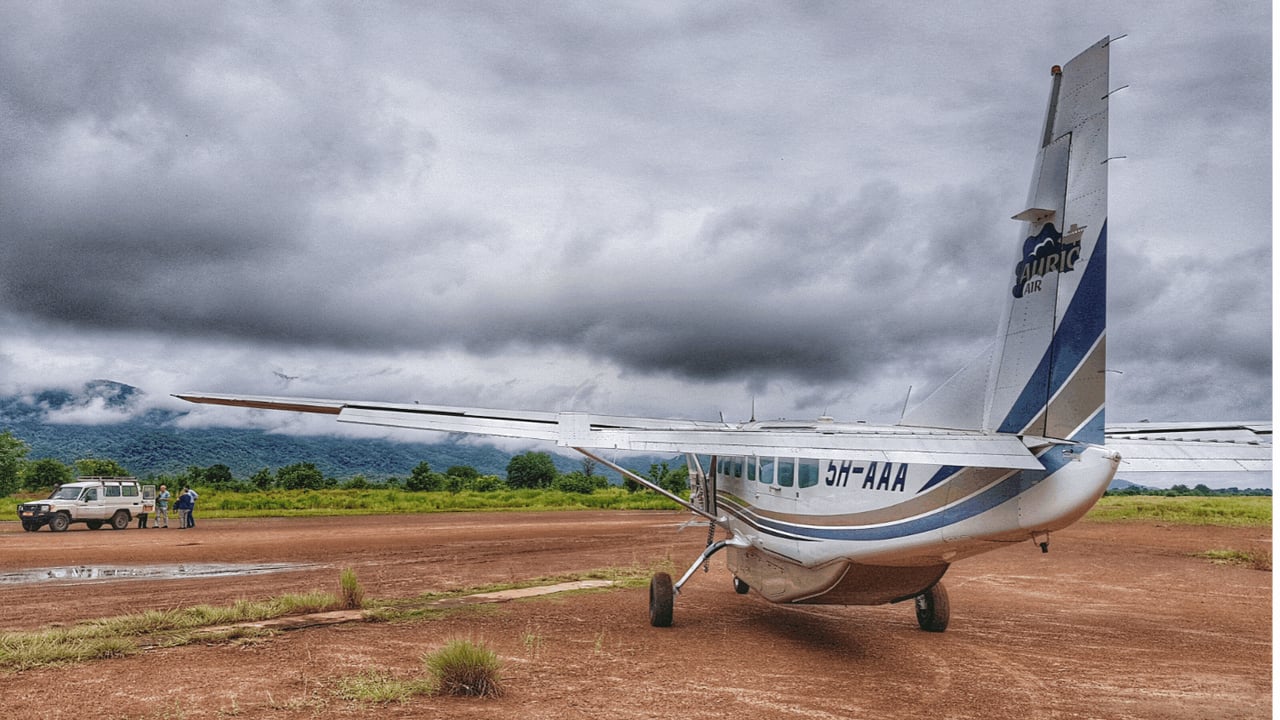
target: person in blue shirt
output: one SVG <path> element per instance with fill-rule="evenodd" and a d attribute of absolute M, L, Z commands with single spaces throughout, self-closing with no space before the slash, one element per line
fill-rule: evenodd
<path fill-rule="evenodd" d="M 174 509 L 178 511 L 179 519 L 179 529 L 186 529 L 189 525 L 190 512 L 193 505 L 192 499 L 188 491 L 184 489 L 180 494 L 174 505 Z"/>
<path fill-rule="evenodd" d="M 194 507 L 198 499 L 199 495 L 195 490 L 189 487 L 184 488 L 184 490 L 190 497 L 190 507 L 187 516 L 187 527 L 195 527 L 194 516 Z"/>

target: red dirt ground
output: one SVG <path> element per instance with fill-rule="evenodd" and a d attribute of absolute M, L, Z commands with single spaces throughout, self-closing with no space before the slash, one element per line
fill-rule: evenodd
<path fill-rule="evenodd" d="M 910 604 L 874 607 L 780 606 L 734 594 L 721 558 L 692 580 L 676 603 L 675 627 L 655 630 L 647 623 L 647 590 L 622 589 L 540 598 L 451 612 L 442 618 L 399 623 L 354 623 L 281 632 L 268 638 L 148 650 L 136 656 L 0 675 L 0 706 L 22 717 L 196 718 L 425 717 L 478 718 L 1269 718 L 1272 712 L 1270 572 L 1210 563 L 1190 554 L 1223 549 L 1270 551 L 1270 530 L 1084 523 L 1054 535 L 1049 555 L 1028 542 L 956 564 L 947 574 L 953 621 L 943 635 L 918 631 Z M 340 568 L 353 567 L 371 598 L 391 598 L 612 566 L 648 565 L 667 558 L 683 569 L 706 542 L 704 529 L 676 530 L 688 516 L 669 512 L 558 512 L 203 521 L 194 529 L 23 533 L 16 522 L 0 522 L 0 573 L 26 568 L 214 562 L 315 563 L 320 567 L 266 575 L 174 580 L 57 581 L 1 586 L 0 630 L 28 629 L 132 612 L 320 589 L 336 592 Z M 403 704 L 369 705 L 339 698 L 338 683 L 371 668 L 401 678 L 422 676 L 421 655 L 458 636 L 485 641 L 502 657 L 508 693 L 496 701 L 419 696 Z"/>

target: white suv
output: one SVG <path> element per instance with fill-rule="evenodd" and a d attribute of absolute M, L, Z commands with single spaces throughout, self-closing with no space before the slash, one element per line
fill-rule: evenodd
<path fill-rule="evenodd" d="M 135 514 L 153 512 L 155 491 L 153 485 L 140 485 L 138 479 L 130 477 L 120 478 L 83 477 L 74 482 L 61 485 L 48 499 L 18 505 L 18 515 L 24 530 L 35 531 L 47 524 L 52 532 L 66 531 L 71 523 L 83 522 L 91 529 L 100 529 L 105 523 L 118 530 L 126 529 Z"/>

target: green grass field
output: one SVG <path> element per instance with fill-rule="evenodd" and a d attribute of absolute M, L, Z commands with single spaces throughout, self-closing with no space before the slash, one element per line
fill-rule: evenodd
<path fill-rule="evenodd" d="M 619 486 L 586 494 L 554 490 L 511 489 L 488 492 L 412 492 L 397 488 L 306 490 L 276 490 L 253 492 L 235 492 L 201 488 L 196 513 L 197 518 L 231 518 L 398 514 L 470 511 L 560 510 L 616 509 L 621 510 L 678 509 L 676 504 L 652 492 L 630 493 Z M 9 509 L 0 519 L 16 520 L 16 504 L 44 497 L 40 495 L 25 494 L 0 500 Z"/>
<path fill-rule="evenodd" d="M 440 512 L 616 509 L 621 510 L 678 509 L 677 505 L 651 492 L 631 493 L 616 487 L 585 494 L 546 490 L 503 490 L 491 492 L 411 492 L 400 489 L 328 490 L 276 490 L 245 493 L 202 489 L 196 515 L 202 518 L 234 518 L 436 513 Z M 1271 522 L 1271 498 L 1258 496 L 1117 496 L 1103 497 L 1086 518 L 1098 522 L 1139 521 L 1197 525 L 1269 526 Z M 0 500 L 10 508 L 39 496 L 24 495 Z M 0 510 L 0 519 L 16 521 L 16 512 Z"/>
<path fill-rule="evenodd" d="M 1086 517 L 1090 520 L 1103 522 L 1142 521 L 1191 525 L 1248 526 L 1270 526 L 1272 514 L 1271 498 L 1260 496 L 1227 496 L 1219 497 L 1179 496 L 1175 497 L 1153 496 L 1109 496 L 1101 499 Z"/>

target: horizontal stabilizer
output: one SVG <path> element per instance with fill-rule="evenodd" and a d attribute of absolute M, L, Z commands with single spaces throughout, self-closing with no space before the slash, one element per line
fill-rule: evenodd
<path fill-rule="evenodd" d="M 1038 208 L 1030 208 L 1012 216 L 1011 219 L 1019 221 L 1028 222 L 1036 225 L 1040 225 L 1051 221 L 1057 213 L 1054 209 Z"/>
<path fill-rule="evenodd" d="M 1212 422 L 1144 423 L 1106 426 L 1107 447 L 1119 452 L 1122 458 L 1121 472 L 1270 472 L 1272 464 L 1271 422 Z"/>
<path fill-rule="evenodd" d="M 1108 449 L 1118 451 L 1122 458 L 1120 472 L 1237 472 L 1245 471 L 1270 472 L 1272 463 L 1272 449 L 1270 445 L 1217 441 L 1151 440 L 1120 439 L 1107 441 Z"/>

